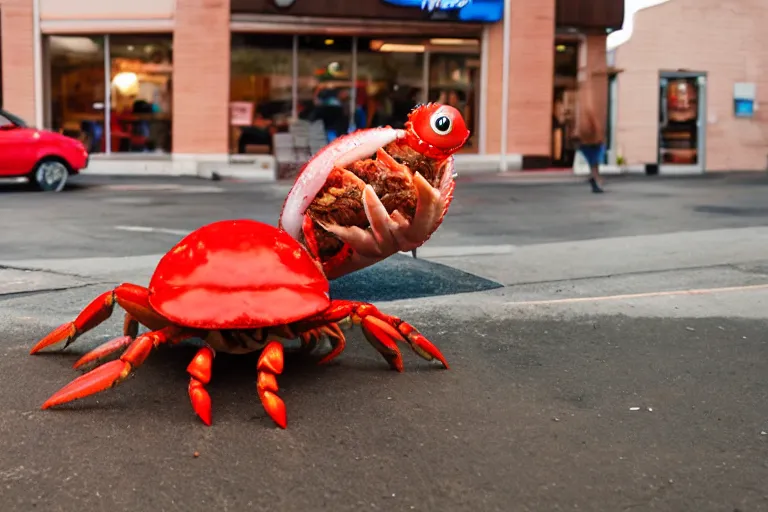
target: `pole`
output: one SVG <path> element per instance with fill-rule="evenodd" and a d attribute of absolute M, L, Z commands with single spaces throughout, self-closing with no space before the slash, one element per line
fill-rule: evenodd
<path fill-rule="evenodd" d="M 44 126 L 43 113 L 43 106 L 42 53 L 42 47 L 41 43 L 42 35 L 40 25 L 40 0 L 33 0 L 33 39 L 34 91 L 35 119 L 35 127 L 41 130 Z"/>
<path fill-rule="evenodd" d="M 502 78 L 502 101 L 501 110 L 502 114 L 501 137 L 500 173 L 506 171 L 508 166 L 507 154 L 508 148 L 509 101 L 509 89 L 511 30 L 511 0 L 504 0 L 503 28 L 503 47 Z"/>

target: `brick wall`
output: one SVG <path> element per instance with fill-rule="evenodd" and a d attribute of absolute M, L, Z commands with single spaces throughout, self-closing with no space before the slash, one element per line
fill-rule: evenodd
<path fill-rule="evenodd" d="M 708 72 L 707 87 L 706 152 L 706 168 L 710 170 L 765 170 L 768 153 L 768 111 L 768 68 L 768 11 L 763 0 L 672 0 L 663 4 L 636 13 L 632 38 L 617 50 L 616 66 L 625 70 L 619 76 L 617 135 L 617 147 L 630 164 L 656 162 L 659 88 L 658 83 L 659 70 L 684 70 Z M 758 110 L 754 119 L 740 119 L 733 116 L 733 87 L 735 82 L 756 82 Z"/>
<path fill-rule="evenodd" d="M 33 32 L 32 0 L 0 0 L 0 23 L 2 23 L 2 72 L 3 102 L 4 108 L 20 117 L 30 124 L 34 124 L 35 120 Z"/>
<path fill-rule="evenodd" d="M 173 90 L 173 152 L 181 154 L 227 154 L 228 150 L 230 52 L 231 45 L 229 25 L 230 7 L 228 0 L 186 0 L 177 2 L 175 18 Z"/>
<path fill-rule="evenodd" d="M 509 97 L 507 153 L 541 156 L 548 156 L 551 152 L 551 117 L 553 86 L 555 12 L 555 0 L 514 1 L 510 15 L 511 30 L 510 51 Z M 503 23 L 497 23 L 489 28 L 487 105 L 486 118 L 486 149 L 489 154 L 499 153 L 501 148 L 502 84 Z"/>

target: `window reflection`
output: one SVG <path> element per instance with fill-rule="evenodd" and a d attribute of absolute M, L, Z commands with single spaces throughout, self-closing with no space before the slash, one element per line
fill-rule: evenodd
<path fill-rule="evenodd" d="M 111 109 L 110 130 L 112 152 L 171 152 L 172 89 L 172 39 L 170 35 L 150 35 L 144 36 L 124 35 L 110 36 L 111 72 Z"/>
<path fill-rule="evenodd" d="M 105 152 L 104 118 L 105 92 L 104 37 L 53 36 L 48 39 L 48 50 L 50 57 L 50 109 L 52 129 L 82 141 L 91 153 Z"/>
<path fill-rule="evenodd" d="M 430 56 L 429 100 L 450 105 L 456 108 L 462 113 L 468 128 L 471 132 L 471 137 L 463 148 L 464 152 L 478 152 L 477 142 L 479 139 L 477 117 L 477 113 L 479 105 L 480 79 L 480 59 L 478 55 L 472 54 L 460 54 L 434 53 Z"/>
<path fill-rule="evenodd" d="M 230 153 L 273 153 L 273 134 L 286 131 L 292 111 L 292 96 L 293 36 L 289 35 L 232 34 L 230 98 L 232 115 L 230 125 Z"/>
<path fill-rule="evenodd" d="M 302 35 L 298 37 L 298 118 L 310 121 L 322 121 L 327 142 L 349 131 L 352 125 L 350 109 L 352 81 L 352 37 L 334 37 Z"/>
<path fill-rule="evenodd" d="M 401 129 L 407 120 L 407 115 L 413 107 L 422 101 L 423 87 L 423 70 L 424 56 L 423 52 L 390 52 L 376 51 L 376 47 L 381 47 L 376 40 L 361 37 L 358 41 L 357 56 L 357 90 L 355 120 L 355 127 L 365 128 L 388 125 Z M 415 46 L 421 41 L 416 41 Z"/>

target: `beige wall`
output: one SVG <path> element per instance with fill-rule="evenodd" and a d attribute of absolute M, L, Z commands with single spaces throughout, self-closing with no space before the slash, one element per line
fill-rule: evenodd
<path fill-rule="evenodd" d="M 507 140 L 507 153 L 544 156 L 551 154 L 551 115 L 553 91 L 555 0 L 513 1 L 511 16 L 508 129 Z M 501 122 L 502 86 L 503 26 L 501 22 L 490 27 L 488 46 L 488 76 L 486 122 L 486 151 L 490 154 L 498 154 L 501 149 Z"/>
<path fill-rule="evenodd" d="M 173 17 L 176 1 L 172 0 L 40 0 L 40 11 L 42 20 L 63 20 L 67 19 L 76 20 L 117 19 L 132 20 L 155 19 L 169 19 Z M 185 0 L 178 0 L 183 4 Z"/>
<path fill-rule="evenodd" d="M 3 102 L 5 108 L 31 124 L 35 124 L 34 74 L 33 29 L 32 0 L 0 0 L 0 23 L 2 23 L 2 69 Z"/>
<path fill-rule="evenodd" d="M 683 69 L 708 73 L 707 98 L 708 121 L 706 125 L 706 169 L 711 170 L 764 170 L 768 153 L 768 111 L 768 77 L 768 10 L 762 0 L 672 0 L 663 4 L 636 13 L 633 34 L 630 40 L 618 48 L 616 66 L 625 70 L 619 76 L 617 135 L 617 148 L 630 165 L 657 161 L 658 71 Z M 736 118 L 733 114 L 733 87 L 735 82 L 755 82 L 757 86 L 757 100 L 759 108 L 753 120 Z"/>
<path fill-rule="evenodd" d="M 173 152 L 183 154 L 228 154 L 230 51 L 231 46 L 229 22 L 230 18 L 230 5 L 228 0 L 183 0 L 178 3 L 175 19 L 173 89 Z"/>

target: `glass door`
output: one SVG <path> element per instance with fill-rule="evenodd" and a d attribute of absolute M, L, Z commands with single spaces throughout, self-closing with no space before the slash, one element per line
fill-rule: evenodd
<path fill-rule="evenodd" d="M 477 153 L 479 145 L 479 130 L 478 122 L 479 95 L 481 91 L 480 82 L 480 55 L 479 48 L 468 51 L 444 50 L 440 48 L 430 48 L 427 60 L 428 64 L 428 88 L 427 101 L 451 105 L 461 112 L 471 133 L 470 138 L 462 149 L 461 153 Z"/>
<path fill-rule="evenodd" d="M 693 171 L 704 172 L 704 138 L 706 91 L 705 87 L 706 81 L 704 73 L 661 73 L 659 83 L 659 119 L 658 142 L 658 163 L 660 167 L 681 169 L 687 168 Z"/>

